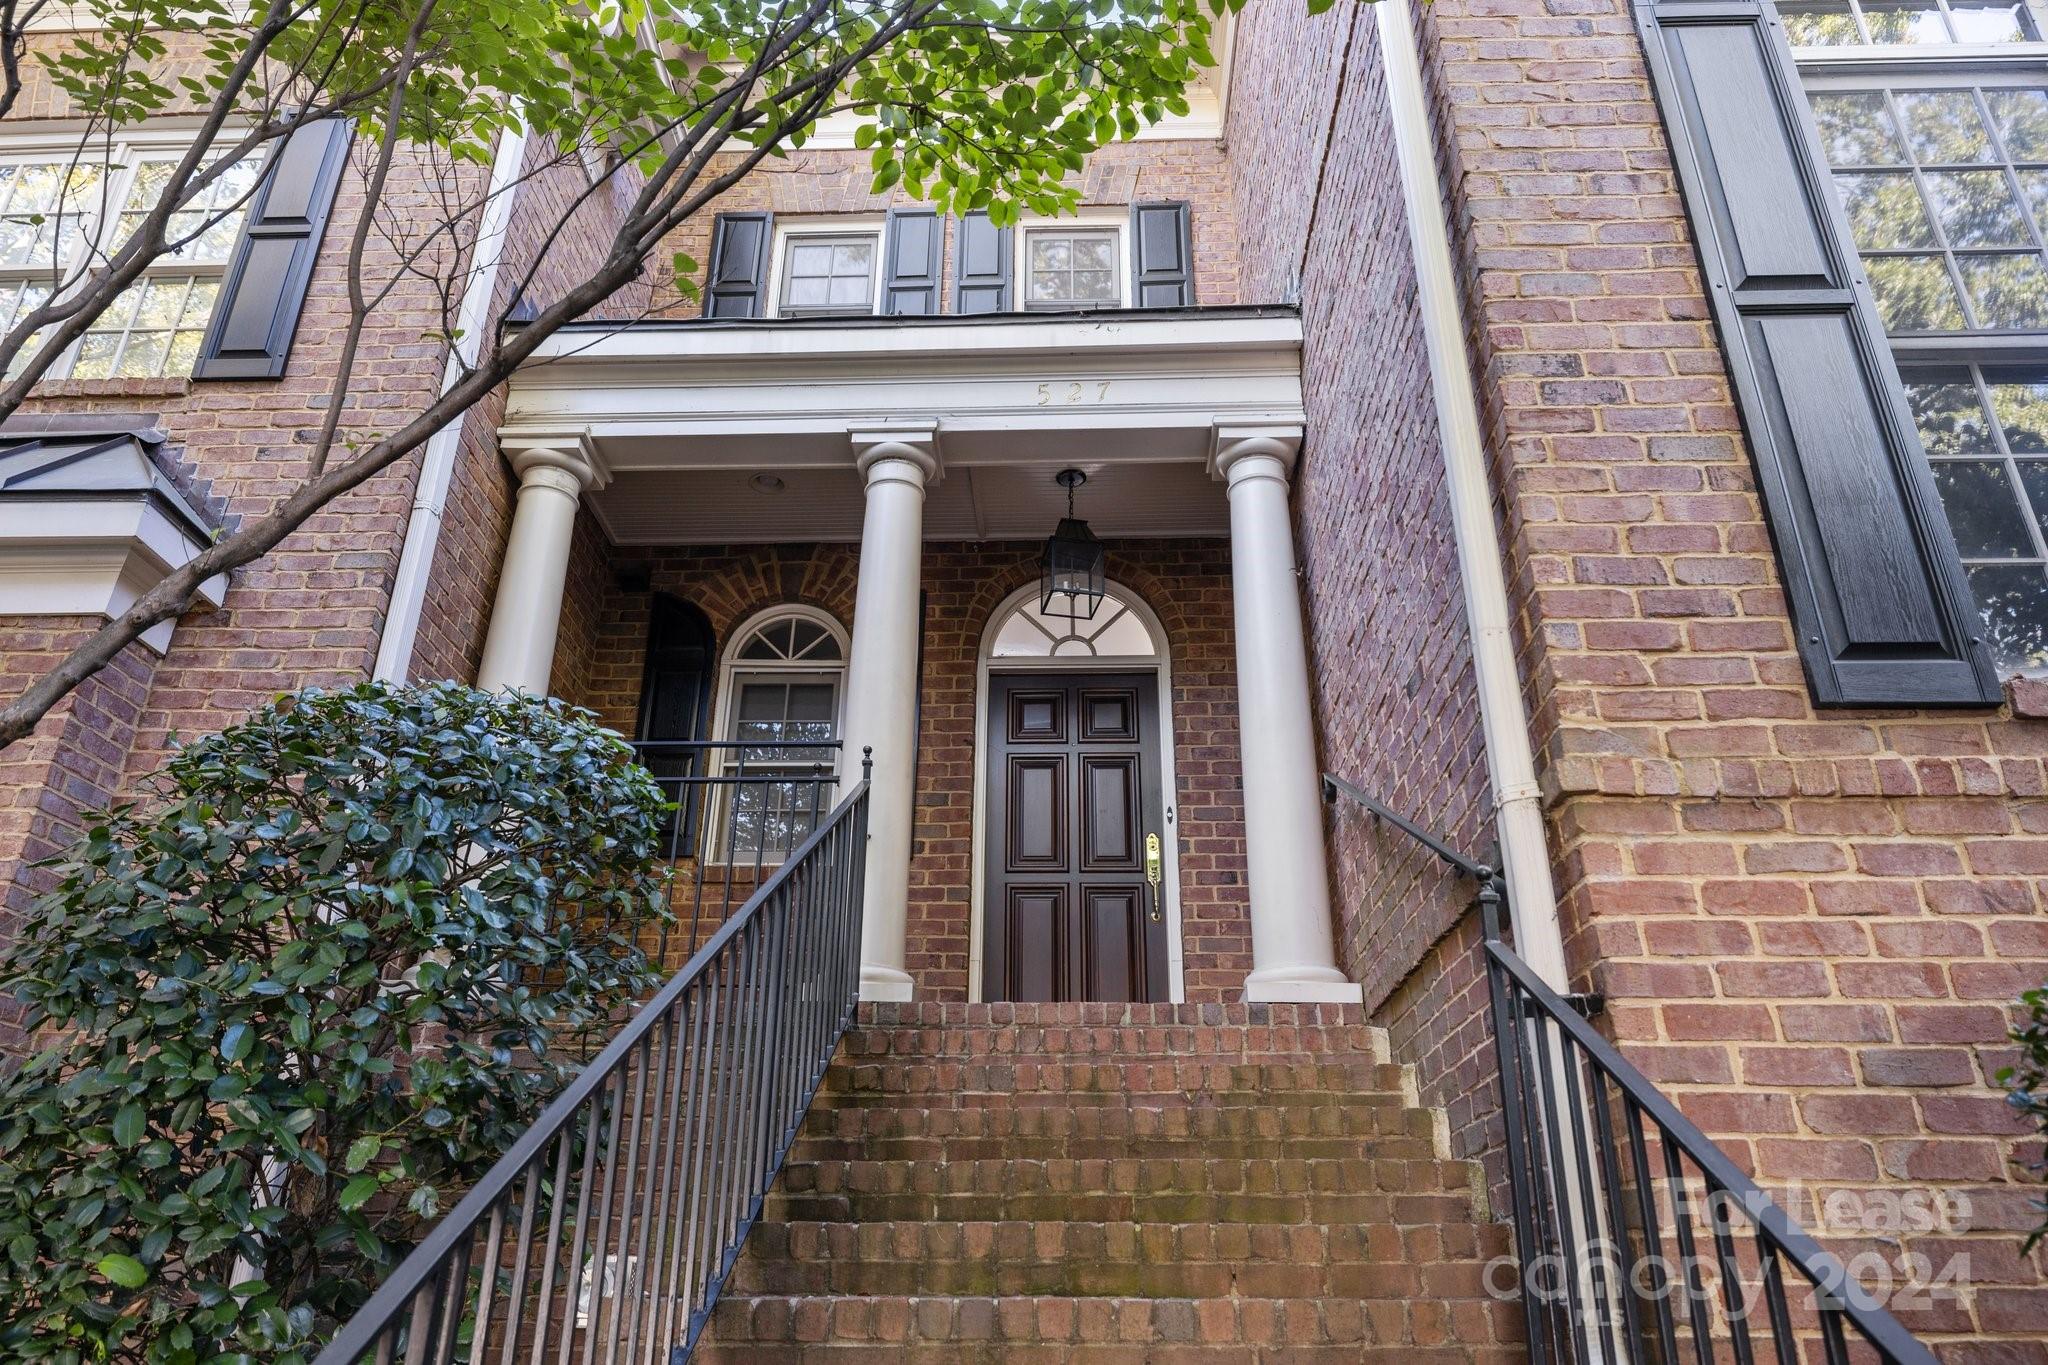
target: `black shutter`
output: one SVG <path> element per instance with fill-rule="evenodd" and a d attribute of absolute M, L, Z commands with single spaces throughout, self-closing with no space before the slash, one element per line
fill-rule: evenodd
<path fill-rule="evenodd" d="M 939 287 L 943 236 L 939 220 L 932 209 L 905 208 L 889 210 L 884 241 L 884 271 L 881 312 L 885 315 L 931 315 L 939 312 Z"/>
<path fill-rule="evenodd" d="M 703 314 L 706 318 L 758 318 L 767 315 L 764 298 L 773 238 L 772 214 L 763 212 L 717 214 L 714 222 Z"/>
<path fill-rule="evenodd" d="M 262 183 L 252 197 L 243 229 L 232 253 L 193 372 L 195 379 L 276 378 L 284 371 L 320 245 L 346 161 L 351 126 L 344 120 L 326 120 L 301 127 L 273 152 Z"/>
<path fill-rule="evenodd" d="M 1815 705 L 1986 705 L 2000 700 L 1999 684 L 1874 303 L 1828 181 L 1815 132 L 1772 0 L 1633 0 L 1745 426 Z"/>
<path fill-rule="evenodd" d="M 1011 228 L 994 226 L 985 212 L 972 212 L 959 219 L 955 251 L 955 313 L 964 314 L 1007 312 L 1013 310 L 1013 251 L 1014 233 Z"/>
<path fill-rule="evenodd" d="M 713 629 L 702 609 L 665 593 L 652 595 L 637 733 L 642 741 L 697 741 L 707 738 L 715 654 Z M 661 828 L 664 841 L 677 834 L 681 851 L 694 849 L 705 788 L 686 779 L 707 776 L 702 751 L 678 746 L 647 748 L 639 755 L 650 772 L 663 782 L 663 795 L 675 798 L 683 816 L 679 826 L 672 814 Z"/>
<path fill-rule="evenodd" d="M 1133 282 L 1134 286 L 1132 306 L 1140 308 L 1186 307 L 1195 303 L 1189 207 L 1185 202 L 1134 203 L 1131 219 Z"/>

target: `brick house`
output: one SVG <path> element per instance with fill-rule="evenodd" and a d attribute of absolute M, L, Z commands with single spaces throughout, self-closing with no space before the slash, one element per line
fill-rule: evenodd
<path fill-rule="evenodd" d="M 1861 1273 L 1938 1286 L 1893 1308 L 1944 1360 L 2048 1362 L 2048 1257 L 2021 1252 L 2041 1150 L 1996 1085 L 2019 993 L 2048 980 L 2048 418 L 2048 9 L 1939 0 L 1457 0 L 1333 9 L 1251 0 L 1190 112 L 1091 158 L 1078 216 L 1002 229 L 868 191 L 867 159 L 836 126 L 734 190 L 668 248 L 707 262 L 703 308 L 650 299 L 572 329 L 462 428 L 348 498 L 83 688 L 0 765 L 0 875 L 11 922 L 83 809 L 130 792 L 177 736 L 220 727 L 278 689 L 371 676 L 552 690 L 635 739 L 682 793 L 676 853 L 732 885 L 789 855 L 872 751 L 857 1031 L 713 1326 L 713 1359 L 796 1359 L 865 1341 L 946 1359 L 963 1339 L 1071 1356 L 1227 1346 L 1273 1359 L 1354 1359 L 1375 1347 L 1508 1355 L 1524 1324 L 1483 1282 L 1512 1204 L 1475 887 L 1349 798 L 1321 800 L 1327 771 L 1506 872 L 1516 948 L 1554 986 L 1598 998 L 1597 1026 L 1685 1115 Z M 131 318 L 0 432 L 0 674 L 11 691 L 217 525 L 276 496 L 271 474 L 325 394 L 352 182 L 326 146 L 299 147 L 307 202 L 251 209 L 312 224 L 280 278 L 290 320 L 237 340 L 232 321 L 253 276 L 233 241 L 178 281 L 185 312 L 158 333 Z M 1237 1163 L 1148 1218 L 1120 1154 L 1205 1137 Z M 1102 600 L 1078 616 L 1042 588 L 1042 548 L 1070 515 L 1101 542 Z M 399 310 L 382 337 L 377 402 L 418 403 L 444 359 Z M 1829 1217 L 1834 1194 L 1932 1197 L 1962 1213 L 1926 1228 Z M 1195 1091 L 1307 1115 L 1304 1129 L 1203 1127 Z M 994 1156 L 1059 1163 L 1081 1167 L 967 1210 Z M 523 263 L 560 187 L 545 178 L 512 203 L 502 251 Z M 32 168 L 58 109 L 45 94 L 0 139 L 0 162 Z M 1126 1120 L 1071 1101 L 1081 1088 L 1184 1100 Z M 983 1144 L 885 1159 L 867 1144 L 902 1138 Z M 1309 1205 L 1266 1220 L 1229 1197 L 1289 1194 Z M 1348 1128 L 1346 1089 L 1388 1113 Z"/>

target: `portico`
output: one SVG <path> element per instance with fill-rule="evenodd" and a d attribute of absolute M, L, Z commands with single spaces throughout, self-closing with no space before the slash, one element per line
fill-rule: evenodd
<path fill-rule="evenodd" d="M 1286 310 L 1223 309 L 1131 314 L 593 327 L 556 336 L 513 385 L 501 439 L 520 485 L 483 662 L 484 684 L 545 690 L 555 661 L 579 501 L 619 558 L 716 546 L 858 546 L 836 720 L 843 780 L 865 749 L 874 754 L 861 971 L 865 998 L 904 1001 L 917 992 L 906 948 L 937 893 L 912 886 L 915 858 L 942 842 L 919 823 L 920 769 L 937 760 L 921 750 L 921 665 L 940 625 L 926 609 L 936 584 L 927 546 L 1012 543 L 1004 595 L 1061 512 L 1057 470 L 1078 467 L 1090 476 L 1078 510 L 1126 561 L 1143 566 L 1154 547 L 1207 543 L 1227 552 L 1236 691 L 1228 697 L 1243 781 L 1237 821 L 1203 810 L 1240 841 L 1250 958 L 1235 993 L 1254 1001 L 1358 1001 L 1360 990 L 1335 968 L 1308 676 L 1288 507 L 1288 483 L 1301 445 L 1300 322 Z M 1071 923 L 1071 960 L 1126 951 L 1105 939 L 1118 847 L 1157 832 L 1178 856 L 1191 846 L 1188 774 L 1174 775 L 1175 753 L 1215 760 L 1194 715 L 1175 715 L 1163 664 L 1186 646 L 1165 627 L 1150 663 L 1114 650 L 1089 664 L 1110 694 L 1136 686 L 1130 720 L 1167 733 L 1124 754 L 1071 752 L 1075 783 L 1117 773 L 1120 786 L 1063 787 L 1048 810 L 1075 823 L 1071 850 L 1056 829 L 1047 848 L 1073 860 L 1072 902 L 1048 920 L 1009 915 L 1005 934 Z M 1001 877 L 983 876 L 992 841 L 984 811 L 1005 778 L 977 751 L 962 777 L 976 793 L 971 847 L 945 853 L 975 865 L 974 891 L 944 905 L 974 923 L 971 993 L 990 999 L 1003 987 L 981 973 L 992 906 Z M 1165 860 L 1176 881 L 1142 913 L 1178 915 L 1191 877 L 1236 884 L 1235 867 L 1209 872 L 1201 849 Z M 1182 923 L 1174 921 L 1166 972 L 1140 973 L 1152 998 L 1183 998 Z M 1074 665 L 1055 647 L 1044 660 L 999 659 L 1004 675 Z M 1150 580 L 1148 614 L 1176 593 L 1165 562 Z M 993 709 L 975 716 L 989 754 Z M 1003 826 L 1010 857 L 1029 832 Z M 1101 886 L 1088 880 L 1088 858 L 1099 859 Z M 962 622 L 977 635 L 1001 622 Z"/>

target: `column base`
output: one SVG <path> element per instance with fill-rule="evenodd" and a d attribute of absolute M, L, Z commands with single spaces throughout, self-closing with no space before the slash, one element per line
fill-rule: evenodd
<path fill-rule="evenodd" d="M 868 1002 L 910 1002 L 914 996 L 914 982 L 908 974 L 898 969 L 874 964 L 863 964 L 860 973 L 859 999 Z"/>
<path fill-rule="evenodd" d="M 1362 986 L 1349 980 L 1333 968 L 1302 966 L 1253 971 L 1245 979 L 1244 1000 L 1248 1003 L 1327 1003 L 1363 1005 Z"/>

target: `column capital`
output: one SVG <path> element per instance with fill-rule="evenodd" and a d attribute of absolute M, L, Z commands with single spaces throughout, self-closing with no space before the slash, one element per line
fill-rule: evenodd
<path fill-rule="evenodd" d="M 588 431 L 500 435 L 501 450 L 523 483 L 538 481 L 560 483 L 562 475 L 574 481 L 575 487 L 562 489 L 578 494 L 603 488 L 610 482 L 610 471 L 598 453 Z M 540 471 L 556 471 L 553 478 Z"/>
<path fill-rule="evenodd" d="M 922 473 L 922 482 L 927 485 L 937 483 L 943 475 L 943 466 L 939 453 L 936 421 L 912 421 L 880 429 L 854 430 L 849 433 L 858 469 L 865 480 L 872 482 L 878 465 L 887 460 L 905 461 L 916 466 Z"/>
<path fill-rule="evenodd" d="M 1304 436 L 1301 422 L 1276 420 L 1267 422 L 1219 423 L 1213 428 L 1212 449 L 1209 464 L 1212 477 L 1230 480 L 1232 467 L 1249 458 L 1264 457 L 1280 462 L 1282 477 L 1292 473 Z"/>

